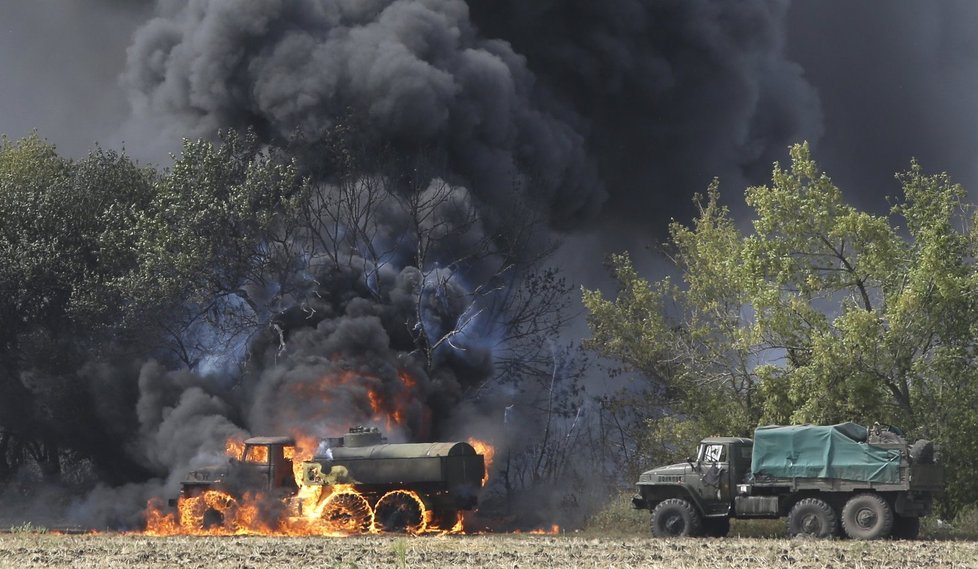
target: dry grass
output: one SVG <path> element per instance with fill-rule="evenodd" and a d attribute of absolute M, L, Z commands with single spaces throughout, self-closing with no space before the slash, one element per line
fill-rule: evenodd
<path fill-rule="evenodd" d="M 431 537 L 376 536 L 343 538 L 267 538 L 261 537 L 205 538 L 198 537 L 152 538 L 136 535 L 60 535 L 49 533 L 14 533 L 0 536 L 0 567 L 62 567 L 89 568 L 141 567 L 222 569 L 272 567 L 343 569 L 383 567 L 441 568 L 446 567 L 526 568 L 545 567 L 589 568 L 624 567 L 702 568 L 779 567 L 806 568 L 844 567 L 865 568 L 944 567 L 978 567 L 978 544 L 960 541 L 892 541 L 868 542 L 733 538 L 660 540 L 644 537 L 602 537 L 514 535 Z"/>

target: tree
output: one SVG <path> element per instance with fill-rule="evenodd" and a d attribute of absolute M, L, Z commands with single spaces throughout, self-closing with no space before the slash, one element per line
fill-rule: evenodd
<path fill-rule="evenodd" d="M 155 173 L 137 166 L 123 155 L 97 149 L 78 163 L 59 156 L 53 146 L 34 135 L 18 141 L 3 140 L 0 144 L 0 320 L 0 460 L 0 477 L 8 475 L 29 457 L 38 463 L 46 476 L 59 474 L 61 456 L 66 447 L 93 458 L 108 471 L 139 471 L 105 443 L 106 431 L 94 415 L 109 401 L 95 401 L 84 380 L 73 381 L 72 374 L 84 366 L 85 362 L 104 353 L 104 348 L 120 331 L 116 325 L 121 319 L 120 300 L 105 284 L 133 270 L 135 257 L 108 246 L 127 228 L 120 212 L 147 203 L 152 193 Z M 124 396 L 124 389 L 112 396 Z"/>
<path fill-rule="evenodd" d="M 872 215 L 846 203 L 840 190 L 817 167 L 805 144 L 791 147 L 791 168 L 774 167 L 771 185 L 748 188 L 745 199 L 755 214 L 752 233 L 739 233 L 713 185 L 705 204 L 698 198 L 699 214 L 690 227 L 674 224 L 670 227 L 669 258 L 682 273 L 683 286 L 674 286 L 668 279 L 651 283 L 635 274 L 626 255 L 613 257 L 613 271 L 621 289 L 614 302 L 593 291 L 585 291 L 594 348 L 652 379 L 654 408 L 673 414 L 686 424 L 718 426 L 719 411 L 730 433 L 739 434 L 760 423 L 880 422 L 899 425 L 915 436 L 934 437 L 942 446 L 950 478 L 947 506 L 952 510 L 978 498 L 978 486 L 957 466 L 975 450 L 975 412 L 978 407 L 978 376 L 973 359 L 978 347 L 978 272 L 974 261 L 978 244 L 974 206 L 965 202 L 966 193 L 945 174 L 927 175 L 916 161 L 898 177 L 904 190 L 887 215 Z"/>

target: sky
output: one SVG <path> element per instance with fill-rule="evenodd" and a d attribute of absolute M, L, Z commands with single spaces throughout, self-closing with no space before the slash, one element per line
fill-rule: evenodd
<path fill-rule="evenodd" d="M 824 0 L 725 2 L 620 0 L 599 4 L 544 0 L 529 5 L 513 0 L 307 1 L 291 13 L 272 1 L 244 11 L 227 2 L 0 0 L 0 133 L 15 139 L 35 130 L 69 156 L 82 156 L 94 145 L 124 150 L 139 160 L 165 165 L 181 136 L 209 136 L 216 128 L 257 123 L 282 131 L 309 122 L 328 122 L 337 106 L 359 97 L 388 110 L 376 120 L 379 136 L 401 137 L 407 145 L 427 141 L 402 119 L 410 110 L 441 144 L 466 147 L 450 168 L 490 203 L 498 190 L 501 165 L 515 158 L 539 163 L 551 182 L 537 196 L 553 225 L 569 242 L 558 261 L 584 284 L 602 282 L 600 259 L 618 249 L 638 250 L 662 238 L 669 219 L 689 219 L 691 193 L 704 190 L 711 177 L 720 176 L 722 194 L 740 216 L 743 187 L 767 180 L 773 160 L 784 160 L 788 143 L 810 140 L 816 158 L 854 204 L 880 213 L 899 188 L 892 177 L 915 157 L 930 171 L 947 171 L 974 194 L 978 191 L 978 37 L 968 28 L 978 14 L 978 4 L 967 1 L 877 3 Z M 370 84 L 388 59 L 379 51 L 366 65 L 374 75 L 363 78 L 355 70 L 329 71 L 400 32 L 426 38 L 428 51 L 411 53 L 461 85 L 447 103 L 396 86 L 428 79 L 390 63 L 390 75 Z M 513 90 L 490 101 L 477 95 L 480 80 L 514 82 Z M 424 30 L 409 28 L 420 18 L 396 5 L 424 6 L 435 15 Z M 506 67 L 489 77 L 491 65 L 458 60 L 462 53 L 477 53 Z M 360 39 L 334 40 L 336 30 L 367 30 Z M 448 104 L 451 116 L 442 125 L 431 113 Z M 488 123 L 498 119 L 512 131 L 499 134 Z M 299 27 L 311 43 L 290 42 Z M 429 31 L 443 25 L 456 37 Z"/>

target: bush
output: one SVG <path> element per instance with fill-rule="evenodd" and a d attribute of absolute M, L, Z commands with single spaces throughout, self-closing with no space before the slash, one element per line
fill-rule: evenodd
<path fill-rule="evenodd" d="M 611 499 L 605 506 L 588 517 L 584 526 L 584 532 L 603 535 L 650 535 L 649 512 L 645 510 L 638 510 L 632 507 L 631 500 L 635 492 L 626 491 Z"/>

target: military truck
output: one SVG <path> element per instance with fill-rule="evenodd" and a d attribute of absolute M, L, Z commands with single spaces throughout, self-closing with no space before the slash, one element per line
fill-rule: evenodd
<path fill-rule="evenodd" d="M 484 457 L 466 442 L 388 443 L 377 428 L 355 427 L 341 437 L 322 439 L 312 458 L 301 463 L 301 476 L 297 477 L 292 458 L 295 454 L 295 440 L 290 437 L 256 437 L 247 439 L 240 457 L 232 457 L 228 464 L 200 468 L 190 472 L 181 485 L 181 497 L 194 497 L 215 488 L 236 497 L 255 491 L 287 501 L 297 496 L 301 487 L 350 485 L 356 489 L 356 500 L 363 503 L 363 519 L 354 520 L 354 524 L 365 524 L 372 518 L 386 530 L 402 530 L 414 523 L 421 514 L 420 507 L 432 512 L 432 521 L 442 527 L 451 526 L 460 510 L 471 510 L 476 506 L 485 473 Z M 221 513 L 213 510 L 203 517 L 204 526 L 222 524 Z M 344 511 L 347 516 L 357 511 L 357 504 L 351 504 Z M 418 503 L 412 495 L 417 495 L 423 504 Z"/>
<path fill-rule="evenodd" d="M 634 507 L 651 511 L 651 532 L 658 537 L 695 536 L 726 536 L 732 519 L 785 518 L 789 536 L 805 535 L 820 538 L 840 536 L 864 540 L 890 537 L 912 539 L 918 536 L 921 517 L 931 513 L 934 495 L 944 490 L 943 466 L 936 460 L 933 444 L 923 439 L 909 446 L 898 429 L 875 425 L 868 429 L 853 422 L 828 426 L 774 426 L 757 428 L 753 439 L 736 437 L 712 437 L 701 440 L 696 456 L 683 463 L 661 467 L 642 473 L 637 483 L 639 494 L 633 500 Z"/>

